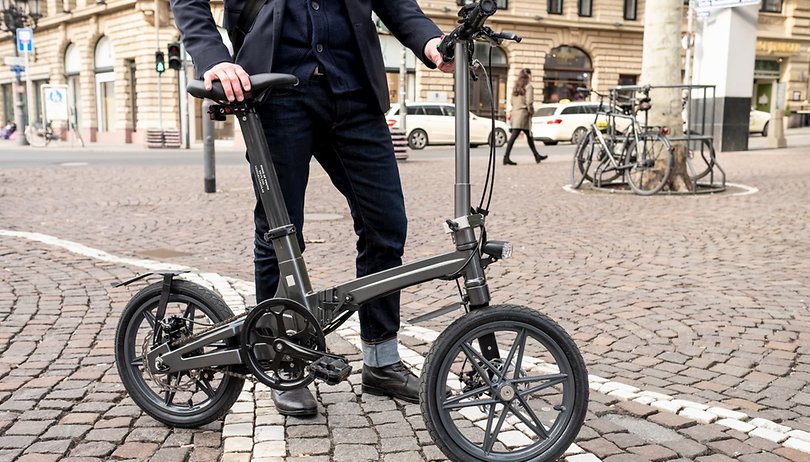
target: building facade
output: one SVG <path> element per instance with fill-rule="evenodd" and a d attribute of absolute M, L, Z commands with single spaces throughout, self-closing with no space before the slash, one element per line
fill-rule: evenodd
<path fill-rule="evenodd" d="M 201 102 L 184 96 L 179 72 L 171 69 L 160 75 L 155 70 L 155 51 L 165 51 L 168 43 L 180 39 L 166 0 L 42 0 L 42 15 L 34 34 L 35 51 L 29 64 L 36 102 L 30 112 L 35 120 L 40 117 L 40 87 L 45 84 L 67 84 L 75 121 L 85 141 L 104 143 L 145 143 L 148 131 L 155 129 L 179 129 L 187 125 L 191 142 L 201 139 Z M 524 37 L 522 43 L 506 43 L 494 49 L 479 43 L 474 54 L 485 65 L 491 58 L 494 101 L 499 118 L 505 117 L 513 78 L 522 67 L 533 70 L 536 98 L 548 102 L 576 98 L 576 87 L 592 87 L 603 91 L 615 85 L 639 83 L 641 68 L 644 0 L 498 0 L 501 9 L 488 23 L 493 29 L 514 32 Z M 759 23 L 756 73 L 753 88 L 755 103 L 765 105 L 769 89 L 775 81 L 788 82 L 785 100 L 795 108 L 807 104 L 810 67 L 810 0 L 763 0 Z M 453 101 L 453 77 L 423 67 L 409 51 L 405 61 L 407 99 Z M 392 101 L 397 100 L 402 62 L 401 45 L 381 27 L 381 38 Z M 423 9 L 446 32 L 456 24 L 458 6 L 455 0 L 419 0 Z M 0 68 L 0 122 L 13 120 L 14 96 L 18 86 L 8 67 Z M 474 82 L 471 107 L 474 112 L 488 114 L 491 102 L 484 78 Z M 216 123 L 217 139 L 240 141 L 232 120 Z M 3 55 L 14 55 L 13 37 L 1 37 L 0 45 Z M 223 13 L 222 1 L 211 0 L 214 17 L 220 25 Z M 191 63 L 184 72 L 190 79 L 194 74 Z"/>

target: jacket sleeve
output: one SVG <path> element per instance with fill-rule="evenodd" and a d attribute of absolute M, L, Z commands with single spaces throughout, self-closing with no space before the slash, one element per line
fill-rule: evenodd
<path fill-rule="evenodd" d="M 232 62 L 233 60 L 219 33 L 210 8 L 209 0 L 171 0 L 170 5 L 183 42 L 187 51 L 191 55 L 197 74 L 197 78 L 202 78 L 203 74 L 217 64 L 224 62 Z"/>
<path fill-rule="evenodd" d="M 534 105 L 533 107 L 534 99 L 534 87 L 530 84 L 526 86 L 526 92 L 525 96 L 526 100 L 526 105 L 528 109 L 530 118 L 534 113 Z"/>
<path fill-rule="evenodd" d="M 429 68 L 433 69 L 437 66 L 425 56 L 424 51 L 427 42 L 442 35 L 441 31 L 423 12 L 415 0 L 372 0 L 372 6 L 374 11 L 398 40 L 412 51 Z"/>

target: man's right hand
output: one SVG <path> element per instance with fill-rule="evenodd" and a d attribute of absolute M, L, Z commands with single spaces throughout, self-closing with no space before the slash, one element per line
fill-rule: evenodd
<path fill-rule="evenodd" d="M 228 62 L 224 62 L 216 65 L 203 74 L 205 88 L 210 91 L 213 87 L 213 81 L 220 81 L 223 87 L 226 96 L 229 102 L 238 101 L 243 101 L 244 97 L 244 92 L 250 91 L 250 82 L 248 74 L 240 65 Z"/>

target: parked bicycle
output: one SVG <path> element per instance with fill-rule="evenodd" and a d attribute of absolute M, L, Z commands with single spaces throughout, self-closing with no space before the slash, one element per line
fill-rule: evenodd
<path fill-rule="evenodd" d="M 243 102 L 228 102 L 220 83 L 207 91 L 200 80 L 190 83 L 189 92 L 195 97 L 215 100 L 209 115 L 219 120 L 234 114 L 242 125 L 251 167 L 260 181 L 260 194 L 271 229 L 266 235 L 279 256 L 281 281 L 276 296 L 235 316 L 225 302 L 211 290 L 178 278 L 176 273 L 163 273 L 163 280 L 139 291 L 123 310 L 116 333 L 115 354 L 119 374 L 133 401 L 153 418 L 175 427 L 199 427 L 222 417 L 237 400 L 245 380 L 253 380 L 282 391 L 308 386 L 315 378 L 333 385 L 345 380 L 352 370 L 346 357 L 327 352 L 325 339 L 367 302 L 411 286 L 436 279 L 456 281 L 464 313 L 437 337 L 424 361 L 420 392 L 422 414 L 428 432 L 447 457 L 458 462 L 549 462 L 558 459 L 574 441 L 586 416 L 589 390 L 587 370 L 575 343 L 559 325 L 538 310 L 544 308 L 542 298 L 531 308 L 509 304 L 492 306 L 485 268 L 511 255 L 511 244 L 488 238 L 485 226 L 494 184 L 495 148 L 491 146 L 489 169 L 481 202 L 476 209 L 471 205 L 469 127 L 469 93 L 471 72 L 481 64 L 473 60 L 473 41 L 481 38 L 496 46 L 505 40 L 521 41 L 517 35 L 492 31 L 483 24 L 498 9 L 494 0 L 481 0 L 461 7 L 459 26 L 444 38 L 439 48 L 446 62 L 455 58 L 456 118 L 455 217 L 445 222 L 454 245 L 450 251 L 320 290 L 313 289 L 290 221 L 255 104 L 270 95 L 271 90 L 291 87 L 298 81 L 293 75 L 263 74 L 250 77 L 251 89 Z M 121 285 L 149 276 L 148 272 Z"/>
<path fill-rule="evenodd" d="M 618 90 L 607 95 L 592 89 L 581 88 L 579 91 L 596 94 L 599 98 L 599 108 L 587 134 L 579 144 L 575 152 L 572 168 L 572 186 L 578 189 L 585 181 L 589 181 L 596 187 L 603 187 L 621 178 L 638 195 L 651 195 L 660 191 L 668 182 L 674 159 L 672 147 L 662 128 L 648 126 L 648 112 L 651 108 L 649 93 L 651 87 L 645 85 L 638 92 L 632 91 L 628 104 L 621 102 Z M 617 120 L 625 120 L 629 122 L 624 130 L 618 130 Z M 643 124 L 639 119 L 639 112 L 644 115 Z M 610 105 L 605 105 L 605 98 L 610 99 Z"/>
<path fill-rule="evenodd" d="M 25 130 L 25 135 L 26 139 L 31 146 L 38 147 L 46 147 L 51 141 L 60 140 L 61 138 L 61 133 L 56 133 L 52 126 L 53 121 L 48 121 L 45 125 L 40 122 L 36 122 L 28 126 Z M 69 124 L 69 128 L 80 143 L 81 146 L 84 147 L 84 142 L 76 126 L 71 122 Z"/>

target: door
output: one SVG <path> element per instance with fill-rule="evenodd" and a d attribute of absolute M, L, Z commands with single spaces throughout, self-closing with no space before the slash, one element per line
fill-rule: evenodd
<path fill-rule="evenodd" d="M 96 96 L 97 106 L 98 128 L 99 132 L 106 132 L 110 131 L 114 128 L 115 116 L 116 112 L 115 107 L 115 98 L 114 85 L 115 77 L 114 72 L 96 73 Z"/>

